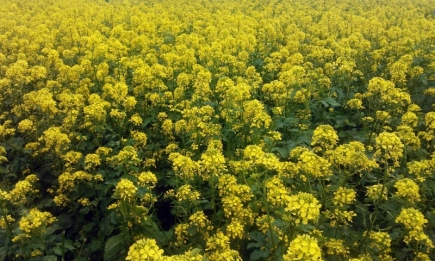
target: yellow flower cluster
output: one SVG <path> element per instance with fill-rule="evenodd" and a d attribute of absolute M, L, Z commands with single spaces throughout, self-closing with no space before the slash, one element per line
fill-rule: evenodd
<path fill-rule="evenodd" d="M 207 248 L 205 249 L 209 252 L 208 256 L 210 260 L 223 261 L 237 261 L 242 260 L 238 252 L 230 248 L 230 240 L 222 231 L 218 231 L 217 233 L 208 239 L 206 244 Z"/>
<path fill-rule="evenodd" d="M 211 140 L 208 145 L 206 151 L 201 155 L 201 159 L 199 162 L 200 167 L 202 172 L 201 176 L 205 179 L 209 179 L 212 175 L 219 176 L 227 171 L 226 162 L 225 158 L 222 152 L 222 142 L 219 140 Z"/>
<path fill-rule="evenodd" d="M 331 150 L 335 146 L 338 141 L 338 136 L 336 132 L 332 126 L 328 125 L 319 125 L 314 131 L 311 144 L 313 146 L 319 146 L 324 150 Z"/>
<path fill-rule="evenodd" d="M 147 172 L 142 172 L 138 174 L 137 179 L 138 180 L 137 182 L 139 186 L 147 187 L 150 189 L 154 188 L 156 186 L 157 182 L 158 181 L 156 175 L 149 171 Z"/>
<path fill-rule="evenodd" d="M 146 238 L 148 239 L 141 239 L 137 241 L 131 246 L 130 247 L 127 255 L 126 260 L 137 261 L 162 261 L 166 259 L 163 256 L 163 250 L 158 247 L 155 240 L 154 239 L 150 239 Z"/>
<path fill-rule="evenodd" d="M 57 220 L 51 213 L 47 212 L 43 212 L 33 207 L 26 216 L 22 217 L 19 222 L 19 229 L 25 233 L 15 237 L 14 237 L 13 241 L 17 241 L 26 238 L 31 238 L 32 235 L 41 235 L 45 233 L 49 225 L 53 223 Z"/>
<path fill-rule="evenodd" d="M 297 195 L 293 195 L 288 198 L 287 206 L 284 210 L 296 217 L 295 222 L 297 223 L 308 224 L 309 221 L 313 221 L 317 222 L 320 215 L 320 208 L 321 206 L 316 198 L 311 194 L 303 192 L 299 192 Z"/>
<path fill-rule="evenodd" d="M 369 159 L 366 154 L 366 150 L 363 144 L 357 141 L 354 141 L 347 144 L 343 144 L 332 150 L 325 152 L 328 159 L 336 168 L 343 169 L 350 171 L 350 173 L 358 173 L 364 170 L 371 170 L 375 169 L 379 167 L 377 163 L 373 160 Z"/>
<path fill-rule="evenodd" d="M 198 172 L 199 166 L 198 162 L 194 161 L 188 156 L 181 155 L 180 153 L 174 152 L 175 153 L 170 153 L 169 158 L 169 159 L 172 163 L 175 174 L 179 176 L 181 178 L 186 180 L 190 180 L 194 179 L 196 173 Z"/>
<path fill-rule="evenodd" d="M 352 204 L 355 201 L 356 197 L 356 193 L 353 189 L 343 188 L 345 187 L 341 187 L 336 191 L 334 192 L 334 196 L 333 201 L 334 199 L 334 205 L 337 205 L 343 207 L 343 206 Z"/>
<path fill-rule="evenodd" d="M 35 183 L 39 180 L 37 176 L 34 174 L 30 174 L 32 175 L 29 175 L 23 180 L 16 183 L 14 188 L 8 193 L 5 192 L 5 195 L 1 197 L 15 204 L 25 203 L 26 199 L 29 194 L 36 193 L 40 190 L 34 188 Z"/>
<path fill-rule="evenodd" d="M 126 146 L 122 148 L 122 149 L 118 154 L 107 158 L 107 162 L 113 166 L 116 166 L 120 164 L 127 166 L 131 164 L 132 165 L 138 165 L 141 161 L 138 156 L 137 151 L 137 149 L 132 146 Z"/>
<path fill-rule="evenodd" d="M 384 160 L 393 160 L 395 165 L 396 165 L 398 164 L 398 160 L 402 157 L 403 153 L 404 146 L 400 139 L 396 134 L 387 132 L 381 132 L 377 138 L 376 136 L 376 149 L 375 156 L 376 156 Z"/>
<path fill-rule="evenodd" d="M 132 201 L 135 199 L 136 195 L 136 193 L 138 189 L 131 180 L 122 178 L 117 184 L 115 188 L 115 195 L 116 195 L 121 199 L 127 201 Z"/>
<path fill-rule="evenodd" d="M 402 223 L 407 229 L 413 230 L 422 231 L 424 226 L 428 221 L 420 211 L 414 208 L 404 208 L 397 217 L 395 221 L 398 223 Z"/>
<path fill-rule="evenodd" d="M 267 199 L 269 203 L 272 207 L 276 207 L 278 208 L 286 206 L 288 202 L 290 195 L 289 190 L 285 187 L 283 182 L 279 177 L 275 176 L 265 182 L 265 186 L 267 190 Z"/>
<path fill-rule="evenodd" d="M 345 257 L 348 257 L 349 253 L 350 253 L 349 248 L 344 245 L 344 241 L 340 239 L 338 239 L 330 238 L 325 244 L 327 251 L 326 253 L 330 255 L 337 255 Z"/>
<path fill-rule="evenodd" d="M 198 230 L 210 230 L 214 227 L 211 224 L 211 223 L 206 216 L 203 211 L 197 211 L 189 217 L 189 222 L 190 226 L 194 226 L 197 227 Z"/>
<path fill-rule="evenodd" d="M 395 183 L 394 187 L 398 190 L 395 194 L 395 196 L 399 197 L 412 204 L 417 202 L 420 201 L 419 186 L 412 180 L 408 178 L 404 178 L 404 179 L 399 180 Z"/>
<path fill-rule="evenodd" d="M 176 197 L 178 201 L 185 201 L 190 202 L 194 201 L 199 200 L 200 196 L 201 196 L 200 192 L 197 191 L 193 189 L 193 187 L 189 184 L 184 185 L 180 186 L 175 196 Z"/>
<path fill-rule="evenodd" d="M 385 187 L 381 184 L 375 184 L 377 185 L 372 185 L 367 187 L 367 191 L 366 196 L 367 194 L 368 198 L 375 202 L 377 202 L 380 200 L 386 200 L 387 198 L 387 188 Z"/>
<path fill-rule="evenodd" d="M 317 155 L 311 151 L 304 151 L 299 157 L 297 165 L 302 179 L 306 180 L 308 178 L 322 179 L 326 179 L 331 176 L 332 172 L 330 168 L 331 164 L 324 158 Z"/>
<path fill-rule="evenodd" d="M 433 242 L 431 240 L 424 232 L 424 227 L 428 220 L 424 216 L 418 209 L 412 208 L 403 208 L 398 216 L 396 218 L 394 222 L 403 224 L 407 230 L 408 234 L 404 237 L 404 242 L 411 245 L 411 241 L 417 241 L 418 243 L 422 243 L 426 245 L 426 247 L 430 248 L 434 248 Z"/>
<path fill-rule="evenodd" d="M 380 255 L 381 260 L 388 260 L 387 257 L 391 252 L 391 241 L 392 243 L 391 237 L 388 233 L 380 231 L 371 231 L 370 235 L 369 236 L 371 243 L 370 241 L 370 246 L 374 251 L 376 253 L 380 253 L 381 257 Z M 366 235 L 366 231 L 364 235 Z M 391 257 L 388 258 L 391 259 Z"/>
<path fill-rule="evenodd" d="M 321 255 L 321 250 L 316 239 L 308 235 L 299 235 L 291 242 L 287 252 L 283 257 L 283 260 L 287 261 L 304 260 L 310 261 L 313 260 L 322 260 Z"/>

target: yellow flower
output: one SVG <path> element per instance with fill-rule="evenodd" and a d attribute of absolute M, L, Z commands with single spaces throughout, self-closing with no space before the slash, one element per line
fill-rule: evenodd
<path fill-rule="evenodd" d="M 71 144 L 71 140 L 69 139 L 67 134 L 61 132 L 61 129 L 58 127 L 51 127 L 45 131 L 44 132 L 42 136 L 37 140 L 40 142 L 44 142 L 45 146 L 39 151 L 44 152 L 46 152 L 52 149 L 58 154 L 61 154 L 61 152 L 67 150 L 70 144 Z"/>
<path fill-rule="evenodd" d="M 311 177 L 319 179 L 322 178 L 328 178 L 332 173 L 330 168 L 331 164 L 325 159 L 317 155 L 311 151 L 304 151 L 299 157 L 298 161 L 297 166 L 304 181 L 307 177 L 302 176 L 307 175 L 309 179 Z"/>
<path fill-rule="evenodd" d="M 347 103 L 347 107 L 351 108 L 349 109 L 360 110 L 366 108 L 362 105 L 362 101 L 359 99 L 353 98 L 355 99 L 350 99 Z"/>
<path fill-rule="evenodd" d="M 314 220 L 316 223 L 320 215 L 320 208 L 321 206 L 316 198 L 311 194 L 303 192 L 299 192 L 297 195 L 293 195 L 288 198 L 288 202 L 285 211 L 289 212 L 296 217 L 295 223 L 308 224 L 308 221 Z"/>
<path fill-rule="evenodd" d="M 127 201 L 131 201 L 135 199 L 136 193 L 138 189 L 134 184 L 133 182 L 127 179 L 121 179 L 117 184 L 115 190 L 115 195 L 116 195 L 120 198 Z"/>
<path fill-rule="evenodd" d="M 190 180 L 194 178 L 196 173 L 199 168 L 199 166 L 198 162 L 192 160 L 190 157 L 179 154 L 181 153 L 170 153 L 169 158 L 169 159 L 172 163 L 175 174 L 180 176 L 182 178 L 188 180 Z"/>
<path fill-rule="evenodd" d="M 31 174 L 24 179 L 26 180 L 18 181 L 15 185 L 15 186 L 9 193 L 7 198 L 12 202 L 15 203 L 23 203 L 26 201 L 27 197 L 30 193 L 36 193 L 40 191 L 34 188 L 33 187 L 37 180 L 38 182 L 38 178 L 35 174 Z"/>
<path fill-rule="evenodd" d="M 260 101 L 256 100 L 251 100 L 244 103 L 243 119 L 245 123 L 249 125 L 251 129 L 254 128 L 263 128 L 268 129 L 272 121 L 271 117 L 267 114 L 264 108 L 264 106 Z"/>
<path fill-rule="evenodd" d="M 26 216 L 22 217 L 19 222 L 19 229 L 27 234 L 31 234 L 34 233 L 41 234 L 46 232 L 47 226 L 51 224 L 57 220 L 55 217 L 53 217 L 51 213 L 47 212 L 43 212 L 35 208 L 32 208 Z"/>
<path fill-rule="evenodd" d="M 377 138 L 376 136 L 376 146 L 377 150 L 375 153 L 376 156 L 381 157 L 387 160 L 390 159 L 396 162 L 402 157 L 403 153 L 404 146 L 400 139 L 396 134 L 387 132 L 381 132 Z"/>
<path fill-rule="evenodd" d="M 7 228 L 7 224 L 10 224 L 16 220 L 10 215 L 6 215 L 7 223 L 6 222 L 4 217 L 0 219 L 0 229 L 5 229 Z M 0 195 L 0 201 L 1 199 L 2 195 L 1 197 Z M 1 190 L 0 192 L 1 194 Z"/>
<path fill-rule="evenodd" d="M 365 170 L 369 170 L 374 169 L 379 167 L 375 160 L 371 160 L 366 156 L 364 144 L 360 142 L 354 141 L 348 144 L 344 144 L 339 146 L 333 150 L 327 151 L 326 155 L 331 163 L 339 169 L 343 167 L 349 170 L 353 173 L 359 173 Z"/>
<path fill-rule="evenodd" d="M 127 164 L 137 165 L 139 164 L 141 160 L 139 158 L 137 154 L 137 149 L 131 146 L 126 146 L 122 148 L 122 149 L 117 155 L 107 158 L 107 162 L 114 166 L 121 164 L 122 164 L 129 165 Z"/>
<path fill-rule="evenodd" d="M 145 186 L 151 189 L 155 187 L 157 183 L 157 178 L 152 172 L 148 171 L 149 172 L 141 172 L 138 176 L 138 185 L 141 186 L 145 187 Z"/>
<path fill-rule="evenodd" d="M 225 235 L 222 231 L 218 231 L 218 232 L 207 240 L 206 246 L 207 246 L 206 250 L 218 250 L 229 249 L 230 240 L 228 236 Z"/>
<path fill-rule="evenodd" d="M 402 124 L 410 127 L 415 128 L 417 126 L 419 118 L 418 117 L 414 112 L 410 111 L 409 111 L 402 115 L 401 120 Z"/>
<path fill-rule="evenodd" d="M 139 114 L 137 113 L 136 113 L 132 115 L 129 121 L 133 124 L 133 125 L 138 126 L 142 125 L 143 121 Z"/>
<path fill-rule="evenodd" d="M 374 185 L 367 187 L 367 194 L 368 198 L 377 203 L 379 199 L 380 200 L 386 200 L 387 198 L 387 188 L 385 187 L 381 184 L 377 184 L 375 185 Z"/>
<path fill-rule="evenodd" d="M 145 147 L 147 143 L 147 135 L 145 133 L 138 131 L 131 131 L 131 134 L 133 138 L 134 139 L 139 143 L 140 147 Z"/>
<path fill-rule="evenodd" d="M 81 204 L 83 206 L 90 206 L 91 204 L 88 198 L 81 198 L 76 201 Z"/>
<path fill-rule="evenodd" d="M 36 126 L 34 124 L 32 120 L 28 119 L 23 119 L 25 120 L 20 121 L 18 125 L 18 130 L 23 133 L 25 133 L 32 132 L 36 130 Z"/>
<path fill-rule="evenodd" d="M 283 260 L 287 261 L 306 260 L 306 261 L 313 260 L 322 260 L 321 255 L 321 250 L 316 239 L 308 235 L 299 235 L 291 242 L 286 254 L 283 256 Z"/>
<path fill-rule="evenodd" d="M 267 180 L 265 184 L 266 190 L 267 188 L 267 192 L 266 196 L 269 203 L 274 207 L 281 207 L 286 205 L 288 201 L 289 195 L 289 191 L 284 185 L 282 180 L 276 176 L 274 176 L 274 177 Z"/>
<path fill-rule="evenodd" d="M 167 119 L 163 121 L 162 126 L 162 130 L 165 135 L 171 136 L 174 128 L 174 125 L 171 119 Z"/>
<path fill-rule="evenodd" d="M 431 261 L 431 259 L 428 254 L 420 252 L 418 252 L 415 256 L 415 257 L 414 261 Z"/>
<path fill-rule="evenodd" d="M 237 239 L 235 238 L 241 239 L 245 237 L 244 228 L 243 224 L 245 223 L 241 221 L 237 218 L 232 218 L 230 223 L 227 226 L 226 231 L 228 234 L 230 238 Z"/>
<path fill-rule="evenodd" d="M 8 162 L 8 161 L 7 157 L 5 157 L 7 153 L 5 148 L 2 146 L 0 146 L 0 164 L 4 162 Z"/>
<path fill-rule="evenodd" d="M 344 241 L 339 239 L 329 238 L 325 245 L 327 249 L 327 254 L 332 255 L 340 255 L 344 257 L 348 257 L 350 253 L 349 248 L 345 246 L 344 245 Z"/>
<path fill-rule="evenodd" d="M 175 245 L 178 246 L 185 244 L 187 242 L 189 234 L 187 231 L 188 227 L 189 229 L 189 224 L 185 224 L 181 223 L 182 224 L 177 224 L 175 227 L 174 232 L 176 240 Z"/>
<path fill-rule="evenodd" d="M 412 180 L 408 178 L 405 178 L 400 180 L 395 183 L 394 187 L 397 188 L 397 192 L 395 194 L 396 197 L 400 197 L 407 201 L 411 203 L 415 203 L 419 201 L 420 201 L 419 186 Z"/>
<path fill-rule="evenodd" d="M 369 237 L 371 241 L 370 244 L 371 249 L 372 247 L 377 252 L 390 253 L 391 251 L 391 241 L 392 241 L 390 236 L 388 233 L 379 231 L 380 232 L 372 231 L 371 232 Z M 367 231 L 363 234 L 366 235 Z"/>
<path fill-rule="evenodd" d="M 123 101 L 123 105 L 126 110 L 126 111 L 130 111 L 133 110 L 137 103 L 136 98 L 133 96 L 127 96 Z"/>
<path fill-rule="evenodd" d="M 192 186 L 189 184 L 187 184 L 180 187 L 179 188 L 175 196 L 176 197 L 178 201 L 192 201 L 199 200 L 199 199 L 201 195 L 198 191 L 193 190 Z"/>
<path fill-rule="evenodd" d="M 312 139 L 311 145 L 317 145 L 323 148 L 324 149 L 329 150 L 333 148 L 336 144 L 338 140 L 338 136 L 336 132 L 332 126 L 328 125 L 319 125 L 314 131 L 314 133 Z"/>
<path fill-rule="evenodd" d="M 101 165 L 100 155 L 92 153 L 85 156 L 85 168 L 86 170 L 97 167 L 97 166 Z"/>
<path fill-rule="evenodd" d="M 425 123 L 428 130 L 432 130 L 433 132 L 435 129 L 435 112 L 428 112 L 427 114 L 426 112 L 425 119 Z"/>
<path fill-rule="evenodd" d="M 428 221 L 420 211 L 414 208 L 403 208 L 398 216 L 396 217 L 395 222 L 398 223 L 402 223 L 405 227 L 406 229 L 419 231 L 423 231 L 424 226 Z"/>
<path fill-rule="evenodd" d="M 356 197 L 356 192 L 352 189 L 348 189 L 340 186 L 338 190 L 334 192 L 334 196 L 333 201 L 334 199 L 334 205 L 337 205 L 343 207 L 343 206 L 352 204 L 355 201 Z"/>
<path fill-rule="evenodd" d="M 209 221 L 207 217 L 204 213 L 203 211 L 197 211 L 189 217 L 190 226 L 195 226 L 199 229 L 202 229 L 211 230 L 212 228 L 211 222 Z"/>
<path fill-rule="evenodd" d="M 146 238 L 148 239 L 141 239 L 137 241 L 131 246 L 130 247 L 127 255 L 126 260 L 137 261 L 161 261 L 165 260 L 164 256 L 163 255 L 163 250 L 158 247 L 154 239 L 150 239 Z"/>

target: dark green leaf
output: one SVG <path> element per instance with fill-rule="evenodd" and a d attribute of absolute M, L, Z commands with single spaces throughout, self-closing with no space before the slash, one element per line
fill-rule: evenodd
<path fill-rule="evenodd" d="M 57 257 L 53 255 L 46 255 L 48 256 L 44 256 L 42 259 L 42 261 L 57 261 Z"/>
<path fill-rule="evenodd" d="M 250 258 L 250 260 L 254 261 L 257 260 L 263 260 L 269 256 L 270 252 L 269 250 L 255 250 L 255 251 L 251 253 Z"/>
<path fill-rule="evenodd" d="M 124 243 L 126 238 L 127 238 L 127 234 L 123 232 L 121 232 L 121 233 L 108 239 L 105 246 L 104 253 L 104 260 L 115 260 L 116 257 L 119 253 L 124 247 Z"/>

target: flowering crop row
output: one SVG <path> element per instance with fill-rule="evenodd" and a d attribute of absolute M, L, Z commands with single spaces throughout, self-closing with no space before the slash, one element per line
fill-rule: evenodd
<path fill-rule="evenodd" d="M 0 260 L 355 260 L 435 260 L 435 63 L 435 0 L 386 0 L 312 0 L 308 1 L 250 0 L 200 1 L 174 0 L 77 0 L 37 1 L 1 0 L 0 7 L 0 237 Z"/>

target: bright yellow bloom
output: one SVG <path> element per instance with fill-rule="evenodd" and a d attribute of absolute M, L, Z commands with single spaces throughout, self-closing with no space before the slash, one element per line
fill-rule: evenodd
<path fill-rule="evenodd" d="M 133 182 L 127 179 L 121 179 L 117 184 L 115 190 L 115 195 L 116 195 L 123 200 L 130 201 L 134 200 L 138 189 L 134 184 Z"/>
<path fill-rule="evenodd" d="M 396 197 L 400 197 L 406 201 L 413 203 L 420 201 L 419 186 L 412 180 L 408 178 L 404 178 L 396 182 L 394 186 L 397 190 L 395 194 Z"/>
<path fill-rule="evenodd" d="M 313 221 L 317 222 L 320 215 L 320 208 L 321 206 L 316 198 L 312 194 L 301 192 L 300 191 L 297 195 L 293 195 L 288 198 L 288 202 L 285 211 L 290 212 L 296 218 L 295 222 L 297 223 L 308 224 L 309 221 Z"/>
<path fill-rule="evenodd" d="M 367 187 L 367 196 L 373 201 L 377 203 L 378 203 L 378 200 L 386 200 L 387 198 L 387 188 L 385 187 L 381 184 L 377 184 L 375 185 L 374 185 Z"/>
<path fill-rule="evenodd" d="M 180 187 L 179 188 L 175 196 L 176 197 L 178 201 L 192 201 L 199 200 L 199 199 L 201 195 L 198 191 L 194 190 L 190 184 L 187 184 Z"/>
<path fill-rule="evenodd" d="M 375 153 L 376 156 L 381 157 L 387 160 L 390 159 L 396 162 L 402 157 L 403 153 L 404 146 L 400 139 L 396 134 L 387 132 L 381 132 L 377 138 L 376 136 L 376 146 L 377 150 Z"/>
<path fill-rule="evenodd" d="M 327 254 L 332 255 L 339 255 L 347 258 L 350 253 L 349 248 L 344 245 L 344 241 L 339 239 L 330 238 L 325 244 L 327 249 Z"/>
<path fill-rule="evenodd" d="M 410 230 L 423 231 L 424 226 L 428 221 L 420 211 L 414 208 L 405 208 L 401 210 L 400 214 L 396 217 L 395 222 L 398 223 L 402 223 L 405 227 L 406 228 Z"/>
<path fill-rule="evenodd" d="M 159 248 L 159 247 L 154 239 L 150 239 L 146 238 L 148 239 L 141 239 L 137 241 L 131 246 L 130 247 L 127 255 L 126 260 L 137 261 L 161 261 L 165 260 L 165 259 L 163 255 L 163 250 Z"/>
<path fill-rule="evenodd" d="M 138 175 L 137 180 L 138 178 L 138 185 L 141 186 L 147 187 L 150 189 L 151 189 L 155 187 L 157 183 L 157 178 L 152 172 L 148 171 L 149 172 L 142 172 Z"/>
<path fill-rule="evenodd" d="M 26 216 L 22 217 L 19 222 L 19 226 L 20 230 L 24 232 L 30 237 L 29 233 L 30 234 L 36 233 L 37 235 L 45 233 L 48 225 L 49 225 L 56 221 L 56 219 L 51 213 L 47 212 L 43 212 L 35 208 L 32 208 Z"/>
<path fill-rule="evenodd" d="M 288 261 L 304 260 L 308 261 L 312 261 L 316 260 L 317 261 L 322 260 L 321 255 L 321 250 L 316 239 L 308 235 L 298 235 L 290 244 L 287 253 L 283 256 L 283 260 Z"/>
<path fill-rule="evenodd" d="M 343 207 L 343 206 L 352 204 L 355 201 L 356 197 L 356 192 L 352 189 L 348 189 L 340 186 L 338 190 L 334 192 L 334 205 L 337 205 Z"/>
<path fill-rule="evenodd" d="M 336 132 L 332 126 L 328 125 L 319 125 L 314 131 L 311 144 L 312 146 L 317 145 L 323 148 L 324 149 L 329 150 L 333 148 L 336 144 L 338 141 L 338 136 Z"/>

